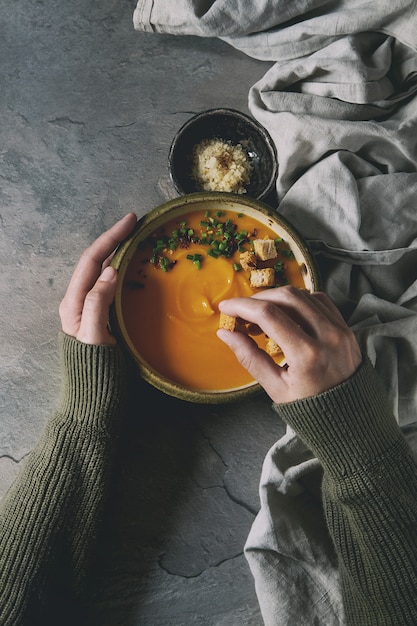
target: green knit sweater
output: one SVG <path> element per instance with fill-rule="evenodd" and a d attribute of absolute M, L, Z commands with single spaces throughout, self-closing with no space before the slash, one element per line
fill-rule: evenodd
<path fill-rule="evenodd" d="M 0 626 L 83 624 L 85 616 L 68 613 L 80 605 L 81 591 L 86 592 L 83 584 L 89 568 L 91 552 L 109 477 L 113 450 L 120 421 L 124 383 L 126 379 L 124 363 L 120 349 L 115 346 L 87 346 L 61 333 L 60 340 L 63 376 L 62 394 L 58 409 L 48 422 L 38 444 L 14 483 L 0 504 Z"/>
<path fill-rule="evenodd" d="M 355 375 L 332 390 L 301 401 L 280 405 L 275 408 L 319 459 L 324 469 L 322 492 L 325 518 L 337 552 L 345 613 L 347 624 L 355 626 L 417 626 L 417 466 L 402 434 L 388 406 L 385 393 L 369 360 L 365 359 Z"/>
<path fill-rule="evenodd" d="M 84 345 L 65 335 L 60 336 L 63 365 L 63 391 L 59 408 L 49 421 L 38 444 L 0 505 L 0 626 L 63 624 L 63 607 L 79 606 L 85 586 L 110 470 L 113 450 L 122 412 L 123 383 L 127 376 L 122 355 L 118 347 L 97 347 Z M 328 524 L 339 556 L 345 605 L 348 622 L 356 626 L 395 624 L 417 624 L 417 469 L 399 429 L 382 398 L 372 366 L 366 361 L 352 378 L 330 391 L 310 399 L 279 406 L 278 410 L 307 443 L 322 462 L 324 469 L 323 497 Z M 83 616 L 71 616 L 72 623 L 83 623 Z"/>

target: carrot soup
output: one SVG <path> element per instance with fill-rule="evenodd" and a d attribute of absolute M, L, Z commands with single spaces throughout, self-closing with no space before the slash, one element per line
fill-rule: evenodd
<path fill-rule="evenodd" d="M 124 275 L 121 298 L 123 320 L 130 339 L 136 350 L 149 365 L 169 380 L 193 390 L 213 391 L 239 388 L 252 383 L 253 379 L 237 361 L 233 353 L 216 335 L 220 316 L 218 305 L 221 300 L 237 296 L 250 296 L 261 289 L 251 285 L 250 273 L 242 261 L 244 257 L 252 254 L 255 240 L 273 240 L 276 247 L 276 258 L 272 263 L 260 262 L 261 267 L 273 266 L 274 288 L 290 283 L 301 288 L 305 288 L 302 271 L 287 242 L 281 239 L 267 226 L 250 216 L 231 210 L 200 210 L 196 209 L 166 223 L 150 234 L 135 250 Z M 260 347 L 265 348 L 267 338 L 262 334 L 253 337 Z"/>

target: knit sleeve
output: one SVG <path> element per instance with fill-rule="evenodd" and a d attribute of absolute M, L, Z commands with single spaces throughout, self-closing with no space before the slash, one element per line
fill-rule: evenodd
<path fill-rule="evenodd" d="M 81 343 L 66 335 L 60 334 L 60 351 L 62 359 L 62 394 L 57 410 L 47 423 L 39 441 L 16 480 L 0 503 L 0 622 L 3 626 L 31 623 L 50 623 L 43 619 L 51 592 L 57 598 L 62 594 L 69 598 L 76 598 L 88 564 L 88 556 L 101 508 L 122 406 L 125 369 L 122 353 L 117 346 L 92 346 Z"/>
<path fill-rule="evenodd" d="M 390 410 L 375 372 L 366 358 L 358 371 L 348 380 L 329 391 L 314 397 L 287 404 L 275 405 L 276 409 L 311 449 L 321 462 L 324 472 L 322 491 L 326 519 L 338 556 L 347 624 L 366 626 L 405 625 L 417 625 L 417 466 L 402 434 Z"/>

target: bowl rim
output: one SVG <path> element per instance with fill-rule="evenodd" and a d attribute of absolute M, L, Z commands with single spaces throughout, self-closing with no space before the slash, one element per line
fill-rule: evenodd
<path fill-rule="evenodd" d="M 168 156 L 169 174 L 176 191 L 182 195 L 189 195 L 182 186 L 173 165 L 175 153 L 184 133 L 201 119 L 208 117 L 214 117 L 218 115 L 228 116 L 240 119 L 254 128 L 261 136 L 271 155 L 272 167 L 268 183 L 262 192 L 256 195 L 256 199 L 261 201 L 268 197 L 275 189 L 279 168 L 277 150 L 276 146 L 269 132 L 258 120 L 243 112 L 233 108 L 220 107 L 204 110 L 194 115 L 185 122 L 176 132 L 170 146 Z M 197 191 L 191 193 L 206 193 L 203 191 Z M 221 193 L 230 193 L 228 192 L 218 192 Z"/>
<path fill-rule="evenodd" d="M 153 224 L 166 215 L 168 220 L 171 212 L 182 208 L 186 211 L 187 206 L 209 201 L 233 204 L 241 204 L 244 211 L 244 205 L 263 214 L 288 232 L 295 244 L 300 250 L 307 264 L 314 290 L 321 290 L 321 278 L 316 261 L 307 243 L 290 222 L 271 207 L 263 202 L 245 195 L 222 192 L 195 192 L 169 200 L 155 207 L 139 218 L 135 227 L 128 237 L 120 243 L 115 252 L 110 264 L 120 273 L 115 296 L 110 308 L 109 321 L 110 330 L 116 337 L 119 344 L 123 345 L 138 370 L 141 377 L 157 389 L 169 395 L 188 402 L 210 404 L 224 404 L 239 401 L 254 395 L 262 390 L 260 384 L 254 381 L 244 386 L 225 390 L 213 391 L 187 388 L 165 377 L 158 372 L 140 356 L 130 339 L 121 322 L 122 314 L 120 299 L 123 283 L 124 274 L 131 259 L 129 253 L 133 254 L 142 234 Z"/>

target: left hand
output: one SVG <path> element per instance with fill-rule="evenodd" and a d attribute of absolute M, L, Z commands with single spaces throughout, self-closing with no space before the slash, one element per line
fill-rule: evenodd
<path fill-rule="evenodd" d="M 64 297 L 60 305 L 59 310 L 63 332 L 86 344 L 99 345 L 111 345 L 117 342 L 108 330 L 108 319 L 109 309 L 114 297 L 117 283 L 117 272 L 110 264 L 112 254 L 119 244 L 126 238 L 136 225 L 137 219 L 135 213 L 129 213 L 94 241 L 83 253 L 75 269 Z"/>

